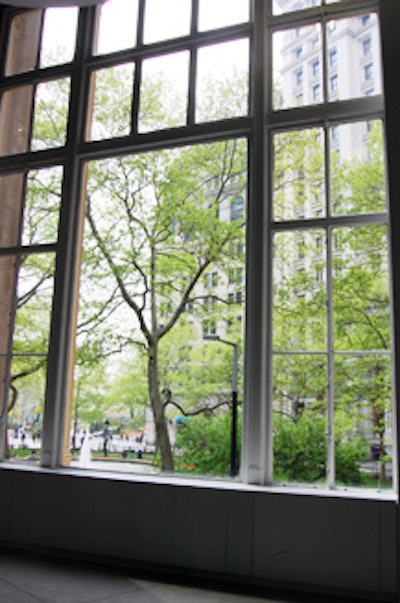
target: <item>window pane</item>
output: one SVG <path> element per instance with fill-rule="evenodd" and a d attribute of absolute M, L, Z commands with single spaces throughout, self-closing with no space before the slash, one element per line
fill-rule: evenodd
<path fill-rule="evenodd" d="M 31 171 L 28 173 L 25 197 L 22 236 L 22 244 L 27 245 L 53 243 L 57 241 L 62 179 L 63 172 L 61 167 L 51 168 Z"/>
<path fill-rule="evenodd" d="M 117 51 L 132 47 L 136 45 L 137 22 L 138 8 L 138 0 L 109 0 L 98 8 L 99 16 L 97 36 L 94 50 L 95 54 L 103 54 Z"/>
<path fill-rule="evenodd" d="M 382 125 L 380 121 L 371 121 L 337 125 L 330 129 L 330 164 L 331 176 L 330 180 L 332 213 L 337 214 L 364 213 L 382 211 L 386 211 L 386 201 L 385 170 L 383 152 L 383 142 Z"/>
<path fill-rule="evenodd" d="M 319 24 L 281 31 L 273 33 L 273 103 L 274 109 L 282 109 L 291 107 L 308 105 L 322 102 L 322 79 L 323 73 L 321 28 Z"/>
<path fill-rule="evenodd" d="M 4 92 L 1 98 L 0 127 L 0 143 L 1 155 L 13 154 L 26 152 L 28 149 L 33 93 L 33 86 L 22 86 Z"/>
<path fill-rule="evenodd" d="M 191 6 L 191 0 L 168 0 L 168 3 L 163 0 L 146 0 L 145 11 L 144 34 L 144 41 L 146 44 L 182 36 L 190 34 Z"/>
<path fill-rule="evenodd" d="M 281 14 L 304 9 L 322 5 L 321 4 L 321 0 L 273 0 L 273 14 Z"/>
<path fill-rule="evenodd" d="M 21 455 L 31 462 L 39 458 L 38 450 L 40 446 L 46 378 L 47 359 L 53 291 L 54 255 L 40 254 L 20 258 L 16 305 L 16 313 L 13 337 L 13 356 L 11 364 L 9 406 L 13 406 L 8 418 L 8 442 L 10 447 L 15 449 L 16 460 Z"/>
<path fill-rule="evenodd" d="M 91 162 L 88 166 L 87 198 L 80 285 L 74 400 L 79 429 L 91 430 L 92 458 L 110 456 L 125 462 L 123 470 L 152 473 L 161 471 L 154 454 L 157 443 L 162 450 L 162 470 L 171 469 L 170 460 L 177 471 L 229 475 L 232 380 L 236 367 L 240 405 L 242 398 L 242 329 L 245 297 L 244 210 L 241 220 L 230 221 L 231 198 L 246 194 L 247 149 L 243 140 L 230 140 L 226 142 L 191 146 Z M 215 335 L 232 343 L 203 341 L 203 335 L 212 321 Z M 161 329 L 163 336 L 157 335 L 154 350 L 142 344 Z M 148 360 L 155 350 L 157 381 L 153 380 L 153 364 Z M 87 445 L 77 463 L 88 463 Z M 228 268 L 236 269 L 235 283 L 229 281 Z M 242 293 L 230 305 L 229 293 Z M 163 416 L 157 415 L 160 402 Z M 113 433 L 112 440 L 108 439 L 109 428 Z M 168 458 L 171 444 L 173 459 Z M 122 468 L 113 464 L 110 469 Z M 237 345 L 238 359 L 234 354 Z"/>
<path fill-rule="evenodd" d="M 140 103 L 139 131 L 142 132 L 186 125 L 188 94 L 189 68 L 189 54 L 187 51 L 148 59 L 143 61 Z"/>
<path fill-rule="evenodd" d="M 45 67 L 70 62 L 74 58 L 78 12 L 78 8 L 50 8 L 45 10 L 41 47 L 40 66 Z"/>
<path fill-rule="evenodd" d="M 70 89 L 70 78 L 65 78 L 48 82 L 42 82 L 36 87 L 33 129 L 31 147 L 33 151 L 38 150 L 63 146 L 66 142 L 66 137 L 69 105 Z"/>
<path fill-rule="evenodd" d="M 0 224 L 0 247 L 10 247 L 17 246 L 20 241 L 20 229 L 21 213 L 23 194 L 23 189 L 25 178 L 25 174 L 14 174 L 0 177 L 0 213 L 1 217 Z"/>
<path fill-rule="evenodd" d="M 18 462 L 18 464 L 39 465 L 41 445 L 46 378 L 47 360 L 44 356 L 29 355 L 20 357 L 16 356 L 12 359 L 11 368 L 11 385 L 8 403 L 12 408 L 8 415 L 7 441 L 11 462 Z"/>
<path fill-rule="evenodd" d="M 129 135 L 131 131 L 133 85 L 134 71 L 134 66 L 133 62 L 95 71 L 92 76 L 93 96 L 93 105 L 91 114 L 90 135 L 90 140 L 98 140 L 124 136 Z"/>
<path fill-rule="evenodd" d="M 324 151 L 323 134 L 321 129 L 305 129 L 307 130 L 290 131 L 274 135 L 273 208 L 274 218 L 277 221 L 320 217 L 325 213 L 324 188 Z"/>
<path fill-rule="evenodd" d="M 326 437 L 327 431 L 327 400 L 326 396 L 327 386 L 327 376 L 326 357 L 322 355 L 302 355 L 275 355 L 273 359 L 273 386 L 274 476 L 277 481 L 282 482 L 324 483 L 326 479 L 327 453 Z"/>
<path fill-rule="evenodd" d="M 373 225 L 361 227 L 334 229 L 333 234 L 333 266 L 334 270 L 333 281 L 333 309 L 335 350 L 389 350 L 391 345 L 390 334 L 390 320 L 387 233 L 386 227 Z"/>
<path fill-rule="evenodd" d="M 339 485 L 351 485 L 375 487 L 387 487 L 391 485 L 392 471 L 392 395 L 391 360 L 390 356 L 376 354 L 355 356 L 350 354 L 343 356 L 336 356 L 335 362 L 335 454 L 337 481 Z"/>
<path fill-rule="evenodd" d="M 199 30 L 201 31 L 229 26 L 248 21 L 249 17 L 249 0 L 221 0 L 217 3 L 213 0 L 200 0 L 199 7 Z"/>
<path fill-rule="evenodd" d="M 365 15 L 368 19 L 368 28 L 363 23 L 363 17 L 358 16 L 327 22 L 327 56 L 328 78 L 328 97 L 330 101 L 356 98 L 382 93 L 380 47 L 378 21 L 375 14 Z M 365 54 L 365 42 L 366 30 L 370 38 L 370 51 Z"/>
<path fill-rule="evenodd" d="M 5 73 L 7 76 L 25 72 L 35 69 L 37 63 L 42 11 L 38 10 L 34 11 L 23 12 L 13 17 L 11 24 L 8 42 L 6 66 Z"/>
<path fill-rule="evenodd" d="M 17 259 L 13 256 L 2 256 L 0 259 L 0 289 L 3 293 L 0 299 L 0 364 L 1 378 L 0 382 L 3 383 L 5 376 L 4 370 L 5 366 L 4 356 L 9 352 L 10 334 L 14 297 L 16 277 L 17 267 Z"/>
<path fill-rule="evenodd" d="M 248 90 L 249 68 L 249 43 L 247 39 L 243 39 L 200 48 L 198 52 L 198 66 L 196 88 L 196 121 L 210 121 L 218 119 L 229 118 L 248 114 Z"/>
<path fill-rule="evenodd" d="M 315 230 L 306 232 L 298 231 L 275 233 L 273 251 L 273 349 L 281 351 L 314 350 L 324 350 L 326 345 L 326 274 L 325 235 L 323 230 Z"/>
<path fill-rule="evenodd" d="M 8 399 L 9 389 L 6 385 L 9 383 L 10 371 L 10 345 L 12 332 L 11 332 L 15 307 L 15 297 L 17 266 L 17 261 L 15 256 L 4 256 L 0 258 L 0 290 L 2 294 L 0 298 L 0 410 L 1 414 L 7 406 L 8 409 Z"/>
<path fill-rule="evenodd" d="M 53 293 L 54 259 L 53 254 L 35 254 L 20 257 L 18 278 L 16 314 L 13 339 L 13 354 L 47 354 L 49 339 L 51 310 Z"/>

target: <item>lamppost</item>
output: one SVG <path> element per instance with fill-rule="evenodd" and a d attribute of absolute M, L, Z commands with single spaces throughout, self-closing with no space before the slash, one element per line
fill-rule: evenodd
<path fill-rule="evenodd" d="M 232 383 L 232 406 L 231 411 L 232 415 L 231 420 L 231 433 L 230 456 L 230 473 L 231 477 L 235 477 L 238 473 L 238 467 L 237 434 L 238 404 L 238 344 L 228 340 L 222 339 L 219 335 L 205 334 L 202 339 L 208 340 L 217 341 L 233 347 Z"/>

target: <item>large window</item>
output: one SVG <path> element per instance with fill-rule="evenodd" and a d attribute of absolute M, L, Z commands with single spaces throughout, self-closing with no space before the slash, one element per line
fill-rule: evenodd
<path fill-rule="evenodd" d="M 4 11 L 5 44 L 2 64 L 0 110 L 0 206 L 4 217 L 0 225 L 0 355 L 2 431 L 1 456 L 53 467 L 68 465 L 128 472 L 212 475 L 259 483 L 305 483 L 320 486 L 391 486 L 393 467 L 393 397 L 390 270 L 384 146 L 384 117 L 379 36 L 379 1 L 219 0 L 109 0 L 98 7 Z"/>
<path fill-rule="evenodd" d="M 274 478 L 278 481 L 324 483 L 330 486 L 375 483 L 377 471 L 382 483 L 390 483 L 392 472 L 392 398 L 390 293 L 388 263 L 388 225 L 381 111 L 381 101 L 368 104 L 362 100 L 364 79 L 380 72 L 380 57 L 377 50 L 371 63 L 365 66 L 353 50 L 363 41 L 359 15 L 347 17 L 344 10 L 333 19 L 310 14 L 310 24 L 305 17 L 295 42 L 311 40 L 318 32 L 320 43 L 311 48 L 317 61 L 325 48 L 324 71 L 321 75 L 325 97 L 319 97 L 320 106 L 310 114 L 307 105 L 316 102 L 315 85 L 309 84 L 314 93 L 303 104 L 307 125 L 294 127 L 289 112 L 278 111 L 271 133 L 272 175 L 271 189 L 272 311 L 270 392 Z M 279 28 L 273 29 L 274 80 L 282 92 L 273 94 L 276 109 L 291 107 L 292 93 L 288 84 L 289 52 L 294 30 L 286 27 L 280 18 Z M 361 16 L 374 24 L 373 36 L 378 37 L 376 12 Z M 287 10 L 301 7 L 289 2 L 277 2 Z M 351 99 L 352 103 L 342 107 L 340 101 Z M 302 113 L 297 113 L 298 124 L 302 121 Z M 361 117 L 367 113 L 368 121 Z"/>

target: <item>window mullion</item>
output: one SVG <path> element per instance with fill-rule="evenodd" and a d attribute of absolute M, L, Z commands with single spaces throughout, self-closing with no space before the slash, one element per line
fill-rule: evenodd
<path fill-rule="evenodd" d="M 267 94 L 264 77 L 266 73 L 270 73 L 266 65 L 271 59 L 270 47 L 266 50 L 265 17 L 270 0 L 261 0 L 254 3 L 254 46 L 251 58 L 252 98 L 254 119 L 249 156 L 249 196 L 247 242 L 247 293 L 245 379 L 245 395 L 241 477 L 247 483 L 269 483 L 272 479 L 272 404 L 268 404 L 268 386 L 271 382 L 267 349 L 268 333 L 271 326 L 271 305 L 267 303 L 270 280 L 267 276 L 268 268 L 267 239 L 266 226 L 269 222 L 266 200 L 267 180 L 265 176 L 267 147 L 265 121 L 266 99 Z"/>
<path fill-rule="evenodd" d="M 77 54 L 71 84 L 71 94 L 68 136 L 68 152 L 64 165 L 64 173 L 55 277 L 53 308 L 49 353 L 45 407 L 43 422 L 43 433 L 41 462 L 42 466 L 54 468 L 67 463 L 66 455 L 69 448 L 69 430 L 72 400 L 70 394 L 70 387 L 72 376 L 72 326 L 75 319 L 75 309 L 77 257 L 78 242 L 81 229 L 82 214 L 81 193 L 81 171 L 77 151 L 85 126 L 85 117 L 87 113 L 87 97 L 85 93 L 87 89 L 86 72 L 81 66 L 89 52 L 90 29 L 95 13 L 94 9 L 81 9 L 77 39 Z"/>

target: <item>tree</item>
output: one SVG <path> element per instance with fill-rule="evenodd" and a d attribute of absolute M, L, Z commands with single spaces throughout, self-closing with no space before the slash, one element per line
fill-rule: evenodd
<path fill-rule="evenodd" d="M 7 414 L 11 415 L 17 404 L 36 409 L 36 414 L 42 413 L 50 325 L 54 270 L 54 253 L 33 253 L 19 256 L 15 259 L 15 283 L 13 308 L 9 320 L 13 327 L 12 360 L 10 365 L 9 390 Z M 26 177 L 21 234 L 22 244 L 27 245 L 37 245 L 54 242 L 57 238 L 58 215 L 61 193 L 61 185 L 62 175 L 59 167 L 39 170 L 31 170 Z M 8 443 L 6 438 L 5 456 L 8 456 Z"/>
<path fill-rule="evenodd" d="M 86 232 L 84 246 L 86 254 L 91 257 L 90 271 L 83 267 L 85 278 L 81 291 L 87 307 L 90 296 L 100 300 L 111 290 L 115 292 L 114 307 L 119 304 L 120 310 L 107 325 L 112 338 L 120 337 L 144 350 L 147 357 L 147 369 L 149 401 L 153 411 L 158 444 L 164 470 L 173 471 L 174 462 L 166 421 L 160 374 L 160 343 L 180 322 L 189 303 L 195 307 L 205 296 L 199 294 L 199 285 L 211 265 L 225 266 L 230 260 L 234 262 L 232 243 L 243 241 L 243 225 L 241 221 L 231 221 L 220 218 L 220 213 L 232 196 L 232 191 L 243 192 L 246 154 L 243 141 L 232 140 L 225 142 L 202 145 L 93 162 L 89 167 L 86 208 Z M 203 312 L 203 304 L 199 304 L 198 312 Z"/>
<path fill-rule="evenodd" d="M 288 433 L 298 442 L 303 442 L 310 420 L 321 426 L 321 434 L 327 432 L 327 359 L 324 351 L 328 347 L 327 320 L 328 291 L 327 286 L 327 245 L 331 255 L 331 310 L 334 343 L 333 388 L 335 404 L 335 452 L 338 478 L 342 474 L 343 450 L 353 451 L 346 456 L 359 464 L 369 458 L 366 449 L 374 447 L 380 462 L 381 480 L 385 482 L 386 442 L 391 406 L 390 331 L 387 234 L 386 227 L 379 224 L 357 224 L 340 225 L 330 230 L 328 242 L 326 229 L 317 227 L 277 232 L 274 241 L 274 350 L 274 410 L 278 416 L 275 420 L 275 456 L 278 467 L 283 434 Z M 312 219 L 324 214 L 323 145 L 320 130 L 310 129 L 299 132 L 290 132 L 278 135 L 275 148 L 275 173 L 274 210 L 277 220 Z M 368 124 L 368 140 L 363 154 L 346 156 L 344 151 L 330 151 L 330 207 L 333 216 L 350 216 L 383 211 L 385 207 L 384 169 L 381 125 L 377 122 Z M 355 474 L 347 472 L 348 481 L 356 479 Z M 298 480 L 305 473 L 298 467 Z M 366 446 L 353 444 L 361 439 Z M 316 449 L 321 438 L 316 436 Z M 319 463 L 324 473 L 326 465 Z"/>

